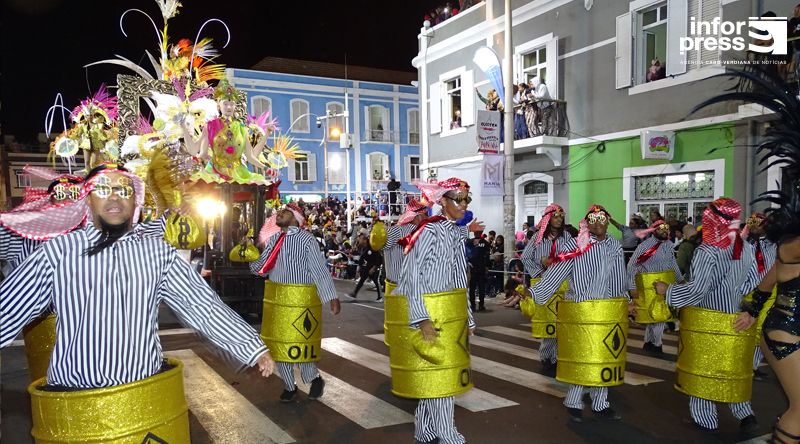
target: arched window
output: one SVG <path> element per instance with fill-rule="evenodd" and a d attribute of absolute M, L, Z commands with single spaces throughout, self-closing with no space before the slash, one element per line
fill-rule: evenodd
<path fill-rule="evenodd" d="M 537 180 L 534 180 L 524 185 L 524 195 L 544 194 L 548 194 L 548 184 L 545 182 Z"/>
<path fill-rule="evenodd" d="M 250 114 L 258 116 L 265 112 L 271 112 L 271 99 L 267 97 L 263 96 L 256 96 L 252 98 L 250 107 L 251 111 Z"/>
<path fill-rule="evenodd" d="M 295 132 L 307 133 L 310 132 L 309 115 L 309 105 L 308 101 L 301 99 L 292 99 L 290 102 L 291 118 L 292 126 L 291 130 Z"/>
<path fill-rule="evenodd" d="M 407 111 L 408 142 L 410 144 L 419 144 L 419 110 L 414 108 Z"/>
<path fill-rule="evenodd" d="M 335 128 L 338 129 L 339 133 L 346 133 L 347 129 L 344 126 L 345 119 L 342 115 L 341 117 L 330 118 L 328 121 L 328 141 L 339 141 L 339 136 L 332 136 L 336 133 L 332 130 Z M 329 115 L 343 114 L 344 110 L 344 106 L 342 103 L 334 102 L 328 102 L 326 105 L 326 113 Z"/>
<path fill-rule="evenodd" d="M 391 134 L 389 109 L 380 105 L 372 105 L 367 107 L 366 118 L 366 125 L 367 131 L 365 140 L 370 141 L 387 142 L 391 141 Z"/>

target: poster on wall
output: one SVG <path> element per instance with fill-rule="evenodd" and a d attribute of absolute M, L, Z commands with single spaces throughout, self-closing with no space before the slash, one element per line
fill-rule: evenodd
<path fill-rule="evenodd" d="M 496 154 L 487 154 L 483 156 L 482 173 L 481 172 L 482 184 L 481 195 L 486 196 L 502 196 L 504 193 L 503 185 L 504 165 L 504 156 Z"/>
<path fill-rule="evenodd" d="M 643 159 L 653 159 L 672 160 L 674 155 L 674 149 L 675 141 L 674 132 L 670 131 L 663 131 L 643 130 L 641 137 L 641 150 Z"/>
<path fill-rule="evenodd" d="M 501 113 L 495 111 L 477 110 L 477 133 L 478 151 L 484 153 L 498 153 L 500 148 L 500 123 Z"/>

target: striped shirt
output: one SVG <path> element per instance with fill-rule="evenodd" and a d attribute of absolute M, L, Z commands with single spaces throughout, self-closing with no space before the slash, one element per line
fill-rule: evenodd
<path fill-rule="evenodd" d="M 527 274 L 532 278 L 540 278 L 546 269 L 541 263 L 542 259 L 550 256 L 552 249 L 553 242 L 556 242 L 556 253 L 561 253 L 566 251 L 565 246 L 572 237 L 570 233 L 563 231 L 561 235 L 554 240 L 550 238 L 546 235 L 538 246 L 533 238 L 529 241 L 522 253 L 520 258 L 522 261 Z"/>
<path fill-rule="evenodd" d="M 565 296 L 566 300 L 580 302 L 588 300 L 626 297 L 624 256 L 619 241 L 608 235 L 601 241 L 591 234 L 592 245 L 586 252 L 575 258 L 557 263 L 549 267 L 544 273 L 540 282 L 529 289 L 534 299 L 537 304 L 545 304 L 565 279 L 569 279 L 569 288 Z M 573 237 L 565 245 L 565 251 L 571 251 L 577 249 L 577 241 Z"/>
<path fill-rule="evenodd" d="M 0 260 L 7 262 L 6 272 L 9 273 L 15 268 L 44 241 L 29 239 L 20 236 L 4 226 L 0 226 Z"/>
<path fill-rule="evenodd" d="M 639 244 L 628 263 L 627 270 L 627 288 L 634 291 L 636 288 L 635 280 L 638 273 L 649 272 L 660 272 L 669 270 L 673 270 L 675 274 L 675 282 L 679 282 L 683 281 L 683 277 L 677 262 L 674 250 L 674 244 L 669 240 L 662 241 L 651 235 Z M 637 264 L 638 258 L 644 254 L 661 241 L 661 243 L 656 252 L 641 264 Z"/>
<path fill-rule="evenodd" d="M 764 262 L 764 271 L 759 273 L 757 261 L 754 265 L 753 269 L 757 276 L 757 286 L 774 264 L 777 256 L 777 245 L 769 240 L 765 237 L 763 237 L 752 243 L 754 246 L 754 255 L 757 252 L 759 247 L 763 254 Z M 744 293 L 748 293 L 754 289 L 749 290 Z M 757 241 L 758 245 L 755 245 Z"/>
<path fill-rule="evenodd" d="M 427 223 L 413 247 L 404 260 L 398 286 L 394 294 L 405 295 L 409 304 L 409 324 L 413 325 L 430 318 L 424 303 L 423 294 L 438 293 L 467 288 L 467 263 L 464 251 L 464 243 L 467 238 L 468 231 L 467 227 L 461 227 L 449 220 Z M 466 296 L 464 302 L 467 306 L 470 328 L 476 326 Z"/>
<path fill-rule="evenodd" d="M 734 243 L 726 249 L 722 249 L 705 244 L 701 244 L 695 251 L 691 265 L 692 282 L 670 285 L 666 294 L 666 301 L 668 305 L 678 308 L 689 306 L 693 306 L 720 311 L 727 313 L 737 313 L 743 296 L 758 284 L 759 280 L 756 274 L 751 271 L 755 267 L 754 247 L 748 243 L 744 242 L 741 258 L 737 260 L 732 259 Z"/>
<path fill-rule="evenodd" d="M 402 247 L 397 242 L 404 237 L 408 236 L 416 228 L 415 224 L 409 223 L 407 224 L 391 226 L 387 231 L 387 239 L 386 244 L 383 248 L 386 273 L 387 279 L 395 284 L 399 282 L 404 256 Z"/>
<path fill-rule="evenodd" d="M 84 253 L 101 238 L 101 232 L 91 224 L 86 227 L 55 238 L 45 243 L 25 260 L 0 286 L 0 347 L 6 346 L 17 336 L 24 326 L 52 306 L 58 318 L 57 337 L 47 376 L 48 383 L 78 388 L 95 388 L 113 386 L 141 380 L 158 372 L 162 364 L 162 349 L 158 335 L 158 307 L 163 300 L 184 323 L 199 331 L 217 346 L 225 350 L 242 362 L 252 366 L 266 348 L 255 331 L 219 299 L 210 287 L 174 249 L 158 238 L 141 236 L 142 229 L 133 229 L 107 248 L 91 257 Z"/>
<path fill-rule="evenodd" d="M 296 284 L 315 284 L 319 298 L 324 303 L 338 298 L 333 281 L 316 239 L 307 231 L 294 226 L 289 227 L 277 257 L 277 261 L 274 268 L 268 273 L 270 280 L 277 283 Z M 258 260 L 250 263 L 250 269 L 253 274 L 264 276 L 258 272 L 266 262 L 282 232 L 274 233 L 268 240 L 266 246 Z"/>

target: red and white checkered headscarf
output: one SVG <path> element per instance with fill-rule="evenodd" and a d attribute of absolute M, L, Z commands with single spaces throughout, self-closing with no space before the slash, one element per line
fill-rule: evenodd
<path fill-rule="evenodd" d="M 704 210 L 702 218 L 702 231 L 703 243 L 723 249 L 728 248 L 738 233 L 740 221 L 741 205 L 733 199 L 723 197 L 714 201 Z"/>
<path fill-rule="evenodd" d="M 274 211 L 272 215 L 266 220 L 259 233 L 258 241 L 258 245 L 263 247 L 271 236 L 280 231 L 281 229 L 277 224 L 277 216 L 280 210 L 278 211 Z M 302 208 L 294 202 L 285 204 L 283 208 L 292 212 L 300 227 L 304 226 L 306 222 L 305 214 Z"/>
<path fill-rule="evenodd" d="M 652 233 L 658 230 L 662 225 L 666 224 L 665 220 L 659 219 L 652 223 L 649 228 L 635 231 L 635 234 L 638 238 L 643 239 L 650 235 Z"/>
<path fill-rule="evenodd" d="M 106 164 L 105 167 L 83 185 L 78 199 L 71 201 L 67 200 L 53 204 L 48 203 L 35 209 L 30 209 L 22 211 L 11 211 L 0 215 L 0 224 L 23 237 L 36 240 L 47 240 L 74 230 L 85 222 L 89 216 L 90 211 L 86 198 L 94 188 L 97 178 L 111 172 L 117 172 L 131 179 L 134 190 L 135 208 L 132 220 L 137 223 L 144 200 L 144 185 L 141 179 L 133 173 L 119 169 L 116 164 Z"/>
<path fill-rule="evenodd" d="M 434 203 L 438 203 L 447 192 L 454 190 L 462 190 L 469 191 L 470 187 L 467 182 L 457 178 L 453 177 L 442 181 L 431 183 L 418 181 L 413 183 L 423 194 L 427 200 Z"/>
<path fill-rule="evenodd" d="M 548 226 L 551 219 L 555 213 L 559 213 L 564 214 L 563 208 L 557 204 L 553 203 L 547 206 L 541 219 L 537 227 L 537 233 L 535 243 L 536 245 L 540 244 L 544 237 L 547 231 Z"/>
<path fill-rule="evenodd" d="M 303 227 L 306 223 L 306 219 L 304 211 L 299 205 L 293 202 L 291 202 L 286 204 L 284 208 L 292 212 L 298 222 L 298 226 Z"/>
<path fill-rule="evenodd" d="M 584 218 L 579 222 L 579 232 L 576 241 L 579 250 L 583 251 L 587 248 L 591 241 L 587 218 L 589 214 L 596 213 L 606 213 L 607 218 L 611 219 L 610 213 L 601 205 L 595 204 L 590 206 Z"/>
<path fill-rule="evenodd" d="M 412 199 L 406 206 L 406 211 L 399 217 L 398 224 L 401 225 L 406 224 L 412 222 L 417 215 L 422 214 L 427 214 L 428 206 L 416 199 Z"/>

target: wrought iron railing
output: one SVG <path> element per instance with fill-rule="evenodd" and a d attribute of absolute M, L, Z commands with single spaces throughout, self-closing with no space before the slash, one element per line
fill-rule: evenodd
<path fill-rule="evenodd" d="M 516 138 L 521 139 L 542 136 L 567 137 L 569 133 L 570 127 L 567 115 L 567 102 L 559 100 L 538 100 L 526 104 L 522 107 L 527 129 L 527 137 L 522 137 L 526 134 L 519 134 L 515 133 Z"/>

